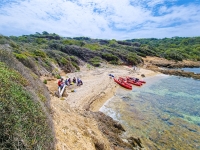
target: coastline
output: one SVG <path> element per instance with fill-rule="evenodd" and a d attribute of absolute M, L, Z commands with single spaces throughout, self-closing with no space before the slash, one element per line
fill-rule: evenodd
<path fill-rule="evenodd" d="M 111 117 L 107 116 L 100 111 L 100 109 L 109 99 L 113 97 L 118 89 L 128 91 L 116 83 L 110 78 L 109 74 L 113 74 L 115 77 L 124 76 L 131 76 L 139 78 L 143 80 L 149 77 L 159 75 L 165 75 L 157 70 L 147 70 L 150 69 L 146 64 L 143 68 L 139 68 L 135 73 L 132 67 L 124 66 L 116 66 L 107 64 L 103 66 L 98 68 L 82 66 L 80 72 L 68 73 L 64 73 L 61 69 L 60 72 L 61 76 L 65 79 L 69 77 L 71 78 L 75 77 L 79 77 L 83 81 L 83 85 L 81 86 L 72 85 L 66 88 L 63 97 L 59 98 L 54 94 L 57 89 L 57 85 L 58 79 L 51 77 L 44 77 L 40 80 L 47 79 L 47 86 L 51 94 L 51 98 L 52 116 L 55 129 L 56 147 L 57 150 L 70 149 L 77 150 L 82 149 L 95 150 L 96 146 L 106 150 L 112 148 L 116 149 L 116 142 L 118 147 L 124 148 L 131 147 L 136 147 L 139 149 L 143 149 L 143 144 L 146 145 L 144 139 L 139 139 L 140 136 L 134 135 L 121 136 L 125 131 L 121 125 Z M 132 140 L 137 141 L 135 144 Z M 148 146 L 144 148 L 148 150 Z M 146 84 L 150 84 L 148 81 Z M 117 125 L 117 131 L 115 130 Z M 143 78 L 142 76 L 146 76 Z"/>
<path fill-rule="evenodd" d="M 66 102 L 73 108 L 75 108 L 81 110 L 90 110 L 95 112 L 99 110 L 107 100 L 114 96 L 115 93 L 118 88 L 123 88 L 118 85 L 118 84 L 114 82 L 114 80 L 109 77 L 109 74 L 113 74 L 115 77 L 124 76 L 131 76 L 139 78 L 145 80 L 145 77 L 153 76 L 158 74 L 160 73 L 145 69 L 141 68 L 140 68 L 135 72 L 134 72 L 132 67 L 124 66 L 111 66 L 111 65 L 106 67 L 100 68 L 96 68 L 89 70 L 83 67 L 80 72 L 73 73 L 67 74 L 67 76 L 72 78 L 73 76 L 78 77 L 82 79 L 84 84 L 80 87 L 76 87 L 75 85 L 70 86 L 72 87 L 67 88 L 66 93 L 67 91 L 68 95 L 65 99 Z M 143 78 L 140 76 L 142 75 L 146 76 Z M 71 92 L 71 90 L 75 90 L 75 92 Z"/>
<path fill-rule="evenodd" d="M 57 85 L 58 79 L 51 77 L 44 77 L 40 80 L 46 79 L 47 81 L 46 87 L 47 86 L 51 94 L 51 109 L 54 126 L 56 142 L 56 150 L 70 149 L 77 150 L 84 148 L 90 150 L 95 150 L 96 146 L 108 150 L 112 147 L 116 147 L 115 143 L 118 142 L 117 147 L 139 147 L 141 148 L 140 141 L 139 144 L 135 144 L 141 140 L 134 137 L 121 138 L 119 133 L 125 132 L 124 131 L 123 127 L 111 118 L 103 114 L 99 110 L 104 104 L 108 100 L 113 96 L 118 88 L 123 88 L 116 84 L 109 76 L 109 74 L 113 74 L 115 77 L 124 76 L 132 76 L 141 78 L 142 73 L 145 77 L 154 76 L 160 73 L 149 70 L 141 68 L 135 72 L 133 71 L 132 67 L 107 65 L 101 68 L 88 68 L 84 65 L 79 72 L 65 74 L 65 73 L 61 71 L 61 75 L 64 79 L 69 78 L 78 77 L 82 79 L 84 85 L 80 86 L 72 85 L 66 88 L 63 97 L 59 98 L 54 94 L 57 89 Z"/>

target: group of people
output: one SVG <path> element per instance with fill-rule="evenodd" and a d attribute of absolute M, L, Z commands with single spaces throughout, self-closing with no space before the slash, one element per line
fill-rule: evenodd
<path fill-rule="evenodd" d="M 71 78 L 69 78 L 64 81 L 64 80 L 62 77 L 58 82 L 58 86 L 62 89 L 64 86 L 65 85 L 69 86 L 73 84 L 73 83 L 76 84 L 77 82 L 77 86 L 83 85 L 83 83 L 81 79 L 77 78 L 76 80 L 75 76 L 71 82 Z"/>

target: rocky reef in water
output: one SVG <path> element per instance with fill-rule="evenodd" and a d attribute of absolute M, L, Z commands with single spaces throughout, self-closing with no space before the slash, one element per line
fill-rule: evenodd
<path fill-rule="evenodd" d="M 115 150 L 120 150 L 124 149 L 129 150 L 140 150 L 145 149 L 141 142 L 140 138 L 130 137 L 123 137 L 121 136 L 125 131 L 121 124 L 114 120 L 110 117 L 101 112 L 98 112 L 86 111 L 82 114 L 84 117 L 88 117 L 94 119 L 95 119 L 98 124 L 98 127 L 99 129 L 105 136 L 109 141 L 111 145 L 111 147 Z M 104 145 L 101 141 L 100 142 L 96 136 L 96 145 L 95 143 L 96 150 L 105 150 Z"/>

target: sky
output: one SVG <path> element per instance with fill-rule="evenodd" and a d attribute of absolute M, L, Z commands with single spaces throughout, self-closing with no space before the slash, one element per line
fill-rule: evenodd
<path fill-rule="evenodd" d="M 100 39 L 111 39 L 122 40 L 138 38 L 168 38 L 176 36 L 183 37 L 191 37 L 200 36 L 200 0 L 0 0 L 0 34 L 7 36 L 17 36 L 33 34 L 37 32 L 41 33 L 44 31 L 57 34 L 64 37 L 79 37 L 81 36 Z"/>

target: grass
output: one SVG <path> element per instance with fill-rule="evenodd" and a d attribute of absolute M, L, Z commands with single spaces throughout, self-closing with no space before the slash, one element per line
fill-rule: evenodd
<path fill-rule="evenodd" d="M 52 140 L 51 132 L 47 123 L 47 118 L 40 105 L 40 104 L 34 101 L 32 96 L 24 87 L 29 84 L 27 80 L 22 77 L 20 73 L 14 70 L 7 67 L 4 63 L 0 62 L 0 113 L 1 111 L 0 120 L 0 140 L 1 138 L 0 145 L 1 149 L 48 149 L 50 144 L 51 144 Z"/>

